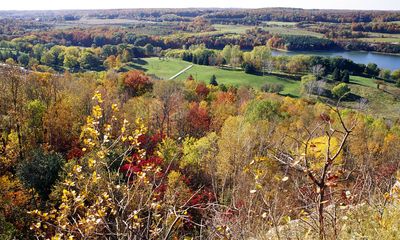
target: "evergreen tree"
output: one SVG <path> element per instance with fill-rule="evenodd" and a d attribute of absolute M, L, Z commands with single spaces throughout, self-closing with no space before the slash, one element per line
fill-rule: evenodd
<path fill-rule="evenodd" d="M 202 58 L 203 56 L 203 60 L 202 65 L 208 66 L 209 65 L 208 56 L 205 54 L 203 54 Z"/>
<path fill-rule="evenodd" d="M 349 75 L 348 70 L 344 70 L 344 73 L 343 71 L 341 82 L 344 83 L 349 83 Z"/>
<path fill-rule="evenodd" d="M 339 81 L 340 79 L 340 70 L 337 68 L 336 67 L 332 74 L 332 80 Z"/>
<path fill-rule="evenodd" d="M 398 88 L 400 88 L 400 80 L 399 78 L 396 82 L 395 86 Z"/>
<path fill-rule="evenodd" d="M 215 75 L 213 74 L 210 80 L 210 85 L 217 86 L 218 86 L 218 83 L 217 83 Z"/>

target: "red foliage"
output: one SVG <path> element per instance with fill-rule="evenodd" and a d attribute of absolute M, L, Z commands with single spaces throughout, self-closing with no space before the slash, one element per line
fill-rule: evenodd
<path fill-rule="evenodd" d="M 190 76 L 187 78 L 187 81 L 194 81 L 194 78 Z"/>
<path fill-rule="evenodd" d="M 124 88 L 127 90 L 129 95 L 132 96 L 139 96 L 152 89 L 153 85 L 150 81 L 150 79 L 145 75 L 144 71 L 140 70 L 132 70 L 122 74 L 123 84 Z"/>
<path fill-rule="evenodd" d="M 139 148 L 145 150 L 145 154 L 144 158 L 136 152 L 132 155 L 131 159 L 131 163 L 124 164 L 120 169 L 121 172 L 126 172 L 128 178 L 132 174 L 136 174 L 142 171 L 142 168 L 146 166 L 161 166 L 164 161 L 160 158 L 154 156 L 154 152 L 156 149 L 158 143 L 162 141 L 165 136 L 163 133 L 159 133 L 151 137 L 148 137 L 144 135 L 139 136 L 138 139 L 139 144 Z"/>
<path fill-rule="evenodd" d="M 208 130 L 210 125 L 210 118 L 208 115 L 207 109 L 198 105 L 200 104 L 196 102 L 192 102 L 189 107 L 189 111 L 186 117 L 185 125 L 184 127 L 187 133 L 191 135 L 191 136 L 200 137 L 204 135 Z"/>
<path fill-rule="evenodd" d="M 231 104 L 235 103 L 235 95 L 231 92 L 221 92 L 218 97 L 218 98 L 215 102 L 219 104 L 222 103 L 231 103 Z"/>
<path fill-rule="evenodd" d="M 206 85 L 204 82 L 199 82 L 196 87 L 195 91 L 199 98 L 203 100 L 206 98 L 210 91 L 210 90 Z"/>
<path fill-rule="evenodd" d="M 387 163 L 385 164 L 384 164 L 377 169 L 375 173 L 376 174 L 375 178 L 377 183 L 379 183 L 392 177 L 396 172 L 398 168 L 398 165 L 395 163 L 389 164 L 391 163 Z"/>
<path fill-rule="evenodd" d="M 83 151 L 79 148 L 72 148 L 68 153 L 67 157 L 68 161 L 70 159 L 80 159 L 83 153 Z"/>

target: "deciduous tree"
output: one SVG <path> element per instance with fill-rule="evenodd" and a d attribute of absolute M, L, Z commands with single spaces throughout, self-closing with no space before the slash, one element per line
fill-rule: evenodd
<path fill-rule="evenodd" d="M 142 70 L 131 70 L 131 71 L 121 74 L 120 77 L 119 76 L 122 86 L 122 88 L 126 91 L 128 95 L 132 97 L 135 96 L 139 96 L 152 89 L 153 85 L 150 81 L 150 80 L 145 74 Z"/>

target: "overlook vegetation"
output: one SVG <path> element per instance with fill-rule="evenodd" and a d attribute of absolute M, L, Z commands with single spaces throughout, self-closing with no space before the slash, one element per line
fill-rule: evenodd
<path fill-rule="evenodd" d="M 392 185 L 399 180 L 398 146 L 400 142 L 400 70 L 379 68 L 377 63 L 361 64 L 342 57 L 322 57 L 314 55 L 271 56 L 271 48 L 293 50 L 358 49 L 391 52 L 398 52 L 398 43 L 367 43 L 353 38 L 368 37 L 371 32 L 395 33 L 398 23 L 382 23 L 399 20 L 399 12 L 363 11 L 364 22 L 357 22 L 360 12 L 292 9 L 236 9 L 162 9 L 75 11 L 1 12 L 0 75 L 0 239 L 316 239 L 388 239 L 397 238 L 399 228 L 397 204 L 400 190 Z M 175 74 L 190 66 L 187 70 L 170 80 Z"/>

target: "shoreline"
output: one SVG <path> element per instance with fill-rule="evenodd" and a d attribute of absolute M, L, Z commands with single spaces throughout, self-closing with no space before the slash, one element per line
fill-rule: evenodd
<path fill-rule="evenodd" d="M 282 49 L 275 48 L 271 48 L 269 49 L 281 52 L 294 53 L 301 53 L 303 52 L 308 53 L 313 52 L 318 53 L 322 53 L 327 52 L 325 53 L 340 52 L 358 52 L 369 53 L 385 55 L 398 56 L 400 56 L 400 53 L 389 53 L 374 51 L 370 51 L 360 50 L 356 51 L 342 50 L 313 50 L 297 51 L 293 51 Z"/>

